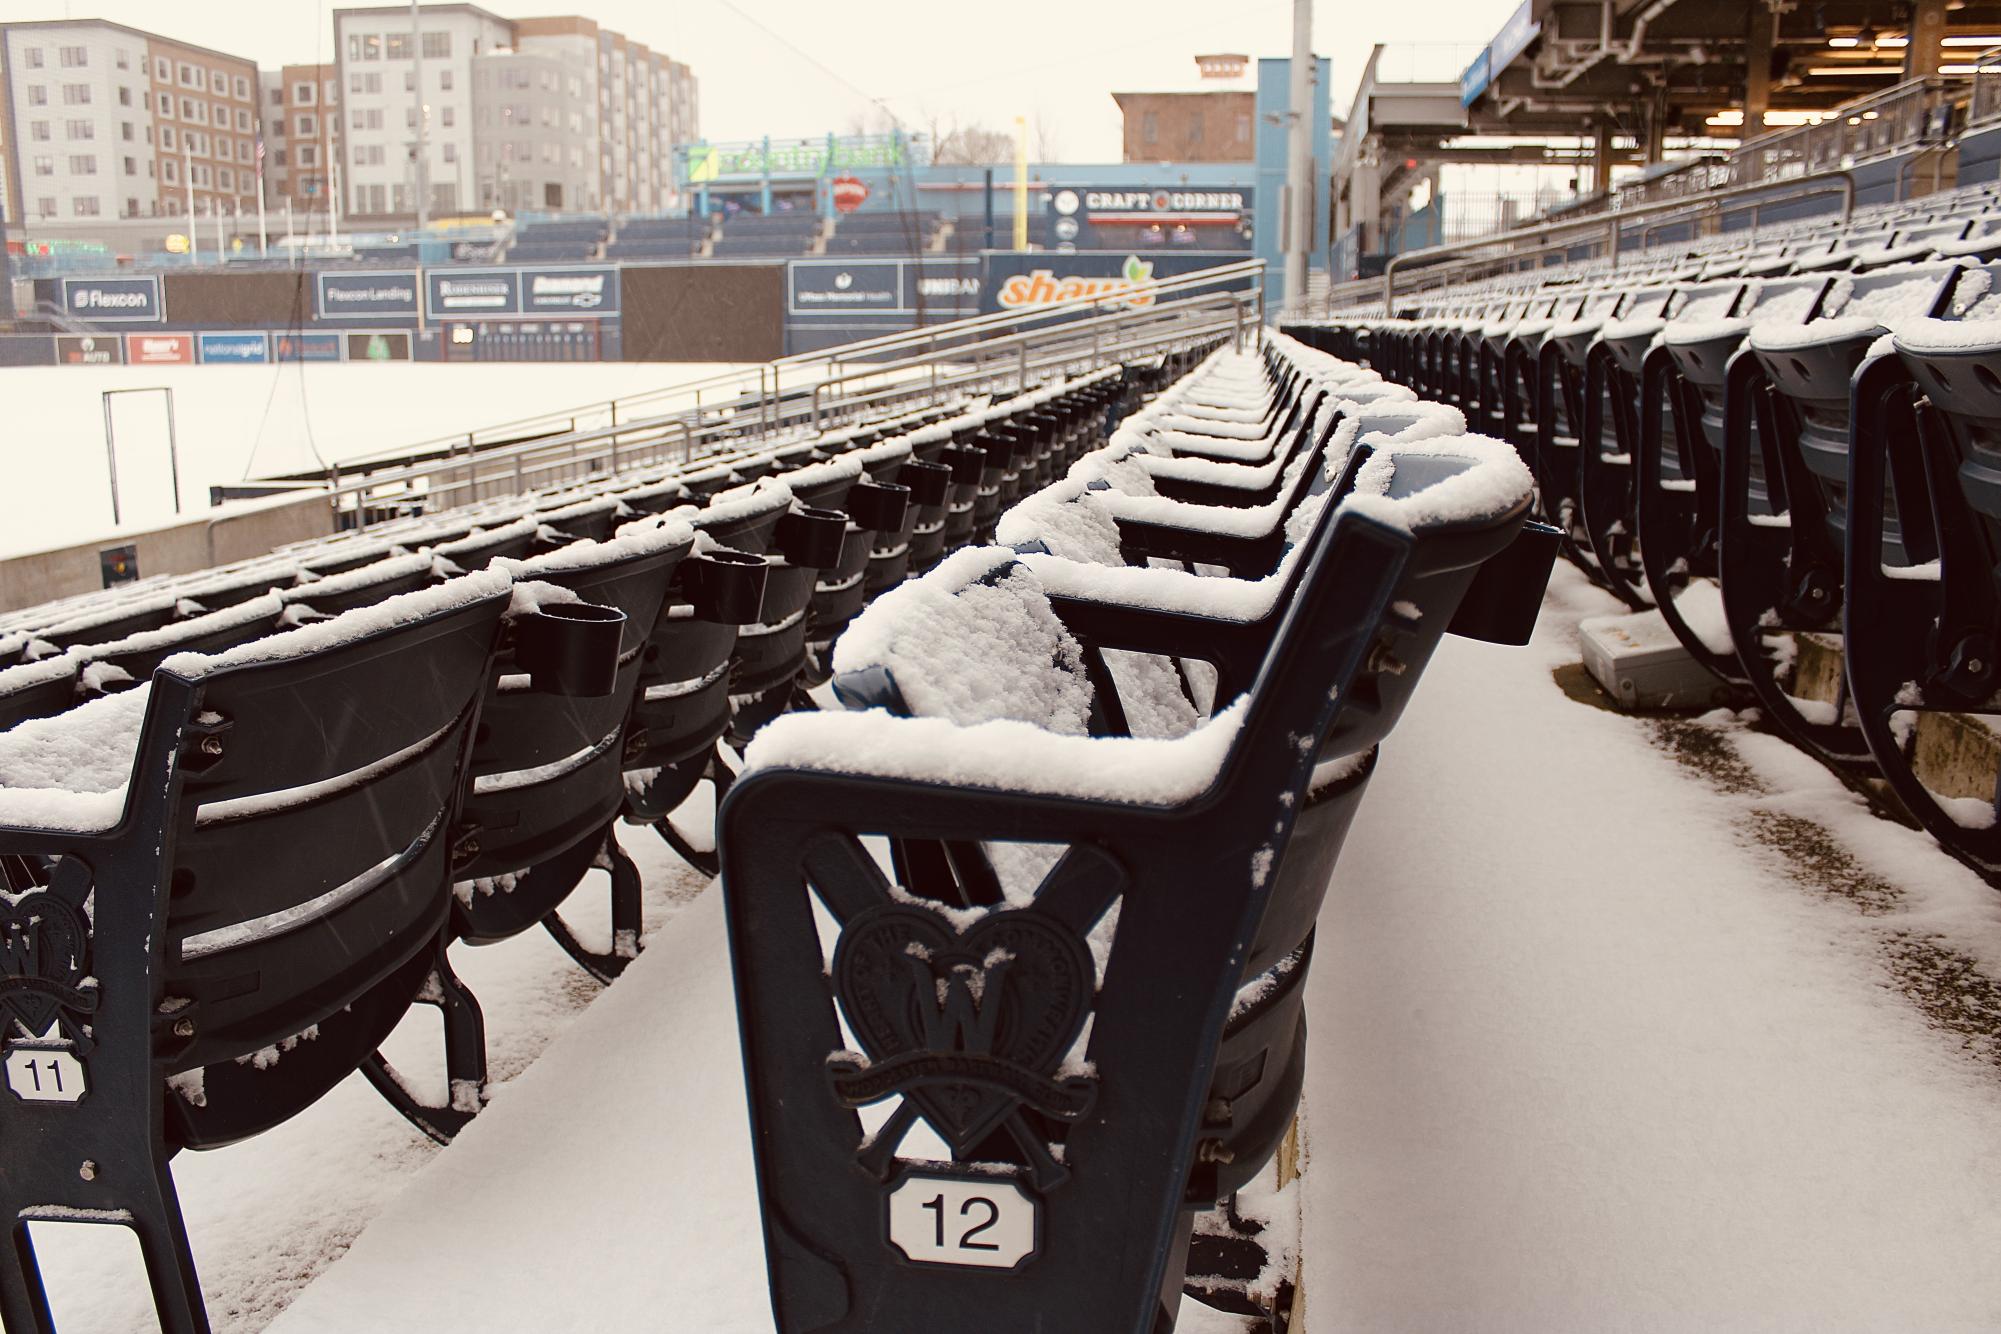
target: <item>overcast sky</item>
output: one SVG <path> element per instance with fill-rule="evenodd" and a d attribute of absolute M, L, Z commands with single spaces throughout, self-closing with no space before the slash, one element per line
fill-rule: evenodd
<path fill-rule="evenodd" d="M 1110 92 L 1194 88 L 1193 54 L 1212 51 L 1279 57 L 1290 53 L 1292 0 L 1156 0 L 1152 3 L 1062 0 L 833 0 L 499 0 L 484 7 L 506 17 L 577 12 L 692 65 L 701 82 L 702 131 L 710 140 L 811 135 L 848 128 L 880 100 L 916 132 L 954 119 L 1008 129 L 1017 114 L 1039 119 L 1050 156 L 1072 162 L 1118 161 L 1121 122 Z M 253 59 L 263 66 L 333 60 L 330 0 L 0 0 L 0 20 L 102 17 Z M 1427 43 L 1426 65 L 1453 70 L 1466 62 L 1445 45 L 1474 46 L 1490 39 L 1519 0 L 1321 0 L 1316 7 L 1316 51 L 1333 59 L 1333 106 L 1344 116 L 1372 43 Z"/>

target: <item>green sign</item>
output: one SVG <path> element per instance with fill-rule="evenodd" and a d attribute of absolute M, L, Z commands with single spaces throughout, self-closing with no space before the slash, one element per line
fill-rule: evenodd
<path fill-rule="evenodd" d="M 902 167 L 911 161 L 906 139 L 895 135 L 869 135 L 813 139 L 682 145 L 676 156 L 685 163 L 685 182 L 690 185 L 771 177 L 818 177 L 843 170 Z"/>

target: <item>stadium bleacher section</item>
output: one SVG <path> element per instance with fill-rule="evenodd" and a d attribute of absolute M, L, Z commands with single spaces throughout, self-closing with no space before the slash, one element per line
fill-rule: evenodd
<path fill-rule="evenodd" d="M 1300 1092 L 1303 981 L 1327 876 L 1387 734 L 1444 632 L 1522 643 L 1554 554 L 1554 536 L 1526 522 L 1531 475 L 1501 442 L 1466 434 L 1464 416 L 1277 334 L 1257 354 L 1209 346 L 755 449 L 397 520 L 201 574 L 169 577 L 0 617 L 0 861 L 6 908 L 7 1005 L 33 1035 L 0 1109 L 8 1156 L 0 1203 L 16 1220 L 118 1222 L 137 1233 L 165 1330 L 206 1327 L 167 1159 L 179 1148 L 215 1148 L 286 1120 L 357 1069 L 429 1135 L 446 1140 L 480 1111 L 486 1064 L 477 997 L 450 972 L 449 944 L 499 942 L 540 923 L 595 977 L 613 978 L 640 948 L 633 866 L 617 850 L 617 823 L 650 825 L 693 862 L 723 869 L 779 1328 L 845 1327 L 998 1301 L 1021 1328 L 1060 1306 L 1071 1330 L 1145 1327 L 1183 1291 L 1287 1329 L 1298 1257 L 1283 1220 L 1287 1133 Z M 972 1200 L 1013 1192 L 1051 1235 L 1075 1236 L 997 1291 L 977 1238 L 949 1266 L 902 1263 L 882 1234 L 885 1202 L 938 1182 Z M 416 1004 L 441 1011 L 450 1080 L 444 1104 L 424 1101 L 376 1053 L 384 1035 Z M 945 1142 L 914 1160 L 892 1134 L 858 1137 L 855 1109 L 897 1093 Z M 591 868 L 609 873 L 613 929 L 608 949 L 579 942 L 559 909 Z M 0 1268 L 0 1306 L 11 1329 L 47 1323 L 31 1245 L 18 1228 L 16 1262 Z M 875 1022 L 918 977 L 931 958 L 943 1027 Z M 705 778 L 722 797 L 719 846 L 671 817 Z M 834 919 L 833 964 L 823 960 L 801 867 Z M 970 986 L 985 1045 L 963 1050 L 954 998 Z M 806 690 L 824 681 L 847 710 L 820 713 Z M 881 871 L 860 840 L 888 838 Z"/>
<path fill-rule="evenodd" d="M 1620 646 L 1678 644 L 1710 683 L 1663 702 L 1694 706 L 1731 699 L 1754 704 L 1773 727 L 1859 787 L 1904 810 L 1964 862 L 2001 884 L 1995 777 L 2001 761 L 1993 695 L 2001 622 L 1994 442 L 2001 411 L 2001 325 L 1992 302 L 2001 270 L 2001 191 L 1988 184 L 1855 211 L 1845 228 L 1814 220 L 1721 235 L 1686 245 L 1538 271 L 1494 274 L 1410 296 L 1393 312 L 1364 309 L 1286 326 L 1325 351 L 1363 359 L 1392 379 L 1456 405 L 1514 443 L 1534 463 L 1541 514 L 1562 532 L 1564 555 L 1636 613 L 1584 634 L 1585 661 L 1608 693 L 1634 703 L 1635 683 L 1620 676 Z"/>

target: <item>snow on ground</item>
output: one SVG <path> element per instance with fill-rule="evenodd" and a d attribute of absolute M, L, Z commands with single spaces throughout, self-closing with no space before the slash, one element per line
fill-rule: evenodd
<path fill-rule="evenodd" d="M 1882 822 L 1783 744 L 1725 716 L 1698 723 L 1622 718 L 1566 699 L 1550 670 L 1576 660 L 1575 622 L 1612 604 L 1561 570 L 1529 650 L 1448 640 L 1389 744 L 1330 893 L 1312 978 L 1305 1284 L 1311 1331 L 1855 1330 L 1992 1328 L 2000 1308 L 2001 1075 L 1978 1023 L 1952 1032 L 1951 996 L 1992 985 L 1963 968 L 1928 992 L 1912 956 L 2001 970 L 2001 900 L 1919 835 Z M 697 888 L 645 831 L 628 833 L 654 891 L 648 952 L 579 1015 L 594 987 L 538 937 L 459 955 L 490 1011 L 505 1082 L 486 1113 L 446 1152 L 430 1150 L 354 1081 L 299 1121 L 241 1146 L 176 1162 L 206 1289 L 223 1331 L 260 1329 L 288 1301 L 277 1332 L 672 1330 L 764 1334 L 769 1328 L 719 896 Z M 78 1329 L 140 1329 L 138 1277 L 49 1256 L 55 1277 L 96 1296 Z"/>
<path fill-rule="evenodd" d="M 103 403 L 104 390 L 164 386 L 172 388 L 184 514 L 206 508 L 209 485 L 315 468 L 314 451 L 329 464 L 555 410 L 604 404 L 605 400 L 703 379 L 735 369 L 728 365 L 646 363 L 292 363 L 264 366 L 127 366 L 0 369 L 0 474 L 12 496 L 35 495 L 34 506 L 8 506 L 0 557 L 97 537 L 112 530 Z M 124 526 L 152 526 L 172 518 L 164 397 L 125 395 L 113 399 Z"/>

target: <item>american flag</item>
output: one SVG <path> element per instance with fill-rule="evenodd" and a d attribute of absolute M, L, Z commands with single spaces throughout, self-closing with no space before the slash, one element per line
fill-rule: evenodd
<path fill-rule="evenodd" d="M 256 164 L 257 174 L 260 180 L 264 172 L 265 154 L 265 145 L 260 135 L 256 142 Z"/>

